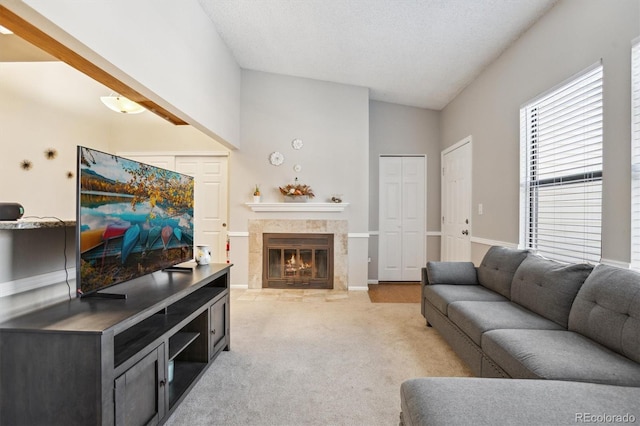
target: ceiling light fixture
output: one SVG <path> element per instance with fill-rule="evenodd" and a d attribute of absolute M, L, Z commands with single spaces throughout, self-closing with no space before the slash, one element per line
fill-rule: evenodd
<path fill-rule="evenodd" d="M 129 114 L 137 114 L 145 111 L 145 108 L 135 102 L 132 101 L 123 96 L 116 94 L 112 94 L 108 96 L 104 96 L 100 97 L 101 100 L 107 107 L 116 112 L 124 113 Z"/>

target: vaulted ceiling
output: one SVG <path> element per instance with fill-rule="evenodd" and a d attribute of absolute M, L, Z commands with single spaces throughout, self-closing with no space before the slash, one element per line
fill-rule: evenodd
<path fill-rule="evenodd" d="M 509 46 L 555 4 L 557 0 L 198 0 L 203 10 L 209 17 L 241 68 L 353 85 L 369 88 L 371 99 L 439 110 L 443 108 Z M 55 59 L 14 36 L 0 36 L 0 61 L 46 61 Z"/>
<path fill-rule="evenodd" d="M 303 0 L 198 0 L 242 68 L 368 87 L 371 99 L 440 110 L 547 11 L 555 4 L 558 0 Z"/>

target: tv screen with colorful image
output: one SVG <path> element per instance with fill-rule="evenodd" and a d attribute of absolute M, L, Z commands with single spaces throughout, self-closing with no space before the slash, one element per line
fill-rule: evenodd
<path fill-rule="evenodd" d="M 77 152 L 78 163 L 77 214 L 77 294 L 82 296 L 193 259 L 194 205 L 194 182 L 193 177 L 93 149 L 79 146 Z"/>

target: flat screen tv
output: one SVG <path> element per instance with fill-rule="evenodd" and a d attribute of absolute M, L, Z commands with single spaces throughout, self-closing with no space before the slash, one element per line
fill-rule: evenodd
<path fill-rule="evenodd" d="M 193 258 L 194 206 L 194 182 L 193 177 L 78 145 L 77 154 L 77 296 L 104 294 L 97 291 L 163 269 L 172 267 Z"/>

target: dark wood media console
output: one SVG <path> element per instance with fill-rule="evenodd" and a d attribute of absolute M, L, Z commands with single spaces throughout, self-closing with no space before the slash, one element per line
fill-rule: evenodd
<path fill-rule="evenodd" d="M 149 425 L 163 423 L 221 351 L 230 347 L 229 318 L 229 264 L 214 264 L 200 267 L 193 264 L 193 272 L 157 272 L 109 288 L 108 292 L 126 294 L 126 299 L 91 298 L 60 303 L 0 324 L 0 425 Z"/>

